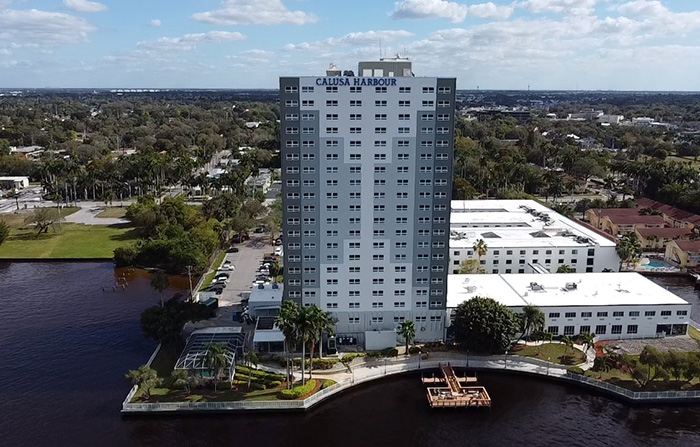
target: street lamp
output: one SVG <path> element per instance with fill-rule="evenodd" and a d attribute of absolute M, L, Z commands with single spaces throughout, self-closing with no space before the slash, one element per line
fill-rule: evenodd
<path fill-rule="evenodd" d="M 507 355 L 508 351 L 507 349 L 504 353 L 504 369 L 508 368 L 507 367 Z"/>
<path fill-rule="evenodd" d="M 547 365 L 547 375 L 549 375 L 549 369 L 551 358 L 552 357 L 548 357 L 547 360 L 548 360 Z"/>
<path fill-rule="evenodd" d="M 387 369 L 386 371 L 387 365 L 387 360 L 385 357 L 384 362 L 384 375 L 386 375 Z"/>

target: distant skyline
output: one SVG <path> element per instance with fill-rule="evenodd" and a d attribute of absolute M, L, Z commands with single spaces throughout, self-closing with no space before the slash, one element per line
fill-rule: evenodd
<path fill-rule="evenodd" d="M 357 70 L 357 61 L 375 59 L 400 53 L 413 59 L 415 75 L 456 77 L 458 89 L 568 90 L 700 90 L 700 2 L 689 0 L 498 0 L 486 1 L 406 0 L 401 1 L 257 0 L 140 1 L 130 0 L 0 0 L 0 88 L 277 88 L 279 75 L 321 75 L 331 62 L 343 69 Z"/>

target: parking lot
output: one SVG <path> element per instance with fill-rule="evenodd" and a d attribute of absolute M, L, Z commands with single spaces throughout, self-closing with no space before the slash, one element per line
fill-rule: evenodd
<path fill-rule="evenodd" d="M 226 271 L 229 275 L 229 281 L 221 295 L 214 295 L 219 301 L 219 307 L 216 318 L 186 325 L 186 331 L 190 331 L 205 327 L 239 326 L 243 326 L 245 332 L 252 332 L 253 326 L 233 321 L 233 313 L 242 311 L 241 301 L 248 296 L 255 280 L 257 270 L 263 260 L 265 254 L 273 252 L 275 247 L 269 245 L 269 235 L 265 233 L 250 233 L 250 240 L 232 245 L 239 250 L 235 253 L 228 252 L 223 262 L 229 261 L 234 267 L 234 271 Z"/>

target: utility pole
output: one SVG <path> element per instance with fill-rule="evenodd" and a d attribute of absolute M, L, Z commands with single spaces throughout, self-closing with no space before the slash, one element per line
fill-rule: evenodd
<path fill-rule="evenodd" d="M 188 275 L 189 284 L 190 294 L 190 300 L 192 301 L 194 297 L 193 296 L 192 282 L 191 275 L 191 271 L 192 267 L 191 265 L 187 265 Z"/>

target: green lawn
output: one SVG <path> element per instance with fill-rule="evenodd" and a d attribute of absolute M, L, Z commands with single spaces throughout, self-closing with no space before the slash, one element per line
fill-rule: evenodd
<path fill-rule="evenodd" d="M 691 326 L 688 326 L 688 335 L 692 338 L 696 340 L 700 341 L 700 331 L 699 331 Z"/>
<path fill-rule="evenodd" d="M 216 271 L 221 264 L 222 264 L 224 259 L 226 255 L 226 251 L 222 250 L 216 257 L 213 262 L 211 266 L 212 270 L 208 273 L 207 273 L 200 289 L 201 290 L 209 286 L 212 282 L 216 274 Z"/>
<path fill-rule="evenodd" d="M 577 349 L 568 349 L 565 344 L 557 343 L 546 343 L 539 346 L 527 346 L 517 345 L 511 353 L 517 355 L 536 358 L 557 364 L 568 365 L 575 365 L 585 362 L 586 358 L 584 353 Z"/>
<path fill-rule="evenodd" d="M 94 217 L 98 218 L 124 218 L 126 214 L 127 208 L 125 207 L 110 207 L 112 208 L 107 208 L 103 210 Z"/>
<path fill-rule="evenodd" d="M 14 224 L 10 237 L 0 247 L 0 259 L 14 258 L 31 259 L 91 258 L 98 258 L 111 259 L 115 248 L 134 242 L 138 239 L 136 229 L 122 226 L 92 226 L 69 223 L 62 223 L 60 226 L 36 237 L 36 231 L 31 228 L 17 228 Z"/>

